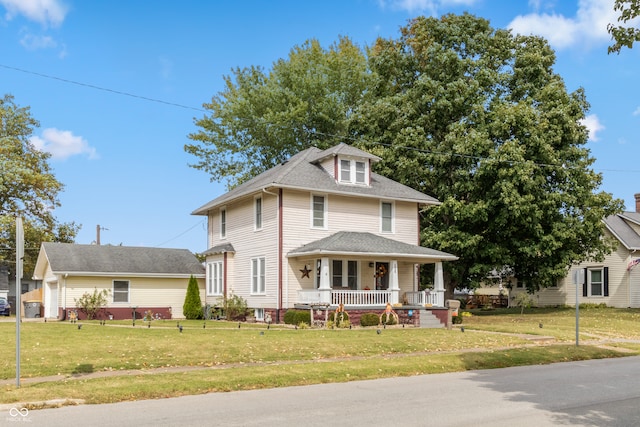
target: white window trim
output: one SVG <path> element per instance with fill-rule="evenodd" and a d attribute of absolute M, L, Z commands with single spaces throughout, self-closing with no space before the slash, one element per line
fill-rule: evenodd
<path fill-rule="evenodd" d="M 266 257 L 256 257 L 251 259 L 250 263 L 251 285 L 251 295 L 266 295 Z M 256 266 L 258 270 L 256 273 Z M 260 274 L 261 272 L 262 269 L 262 275 Z"/>
<path fill-rule="evenodd" d="M 328 197 L 326 194 L 312 193 L 310 199 L 310 213 L 311 211 L 310 220 L 310 228 L 314 229 L 318 229 L 327 230 L 328 228 Z M 323 210 L 323 226 L 318 226 L 314 225 L 315 210 L 314 197 L 322 197 L 324 201 Z"/>
<path fill-rule="evenodd" d="M 392 201 L 382 200 L 380 203 L 380 233 L 393 234 L 395 233 L 395 216 L 396 210 L 395 203 Z M 391 230 L 384 230 L 383 211 L 383 204 L 387 204 L 391 205 Z"/>
<path fill-rule="evenodd" d="M 258 231 L 262 230 L 264 222 L 264 200 L 261 195 L 254 197 L 254 214 L 253 219 L 254 227 L 254 231 Z M 258 217 L 258 200 L 260 200 L 260 224 L 257 223 Z"/>
<path fill-rule="evenodd" d="M 587 269 L 587 297 L 594 298 L 604 298 L 604 267 L 592 267 Z M 590 274 L 594 271 L 600 271 L 601 276 L 600 287 L 600 294 L 595 296 L 592 292 L 592 274 Z"/>
<path fill-rule="evenodd" d="M 254 316 L 257 321 L 264 321 L 265 317 L 265 313 L 264 308 L 255 308 L 254 311 Z"/>
<path fill-rule="evenodd" d="M 113 280 L 112 283 L 112 300 L 114 304 L 128 304 L 130 301 L 130 291 L 131 287 L 130 280 L 123 280 L 119 279 L 117 280 Z M 116 290 L 115 289 L 115 282 L 126 282 L 127 284 L 126 301 L 115 301 Z M 119 295 L 124 293 L 122 292 L 118 292 Z"/>
<path fill-rule="evenodd" d="M 220 225 L 219 223 L 220 228 L 219 230 L 221 239 L 226 239 L 227 218 L 227 212 L 226 207 L 222 207 L 221 209 L 220 207 Z M 224 216 L 224 220 L 223 222 L 223 218 Z"/>
<path fill-rule="evenodd" d="M 206 278 L 207 284 L 206 290 L 207 296 L 220 296 L 223 294 L 224 284 L 224 276 L 223 263 L 224 262 L 220 261 L 207 262 Z"/>
<path fill-rule="evenodd" d="M 345 157 L 339 157 L 338 162 L 337 181 L 343 184 L 364 185 L 368 186 L 369 184 L 370 169 L 369 162 L 367 159 Z M 356 166 L 358 162 L 364 164 L 364 182 L 357 182 L 357 168 Z M 342 179 L 342 164 L 343 160 L 349 162 L 349 174 L 348 179 Z"/>
<path fill-rule="evenodd" d="M 356 281 L 355 290 L 360 289 L 361 279 L 360 262 L 356 260 L 348 259 L 341 259 L 335 258 L 330 260 L 330 275 L 331 279 L 330 281 L 332 289 L 349 289 L 348 281 L 349 279 L 348 272 L 348 268 L 349 262 L 356 262 Z M 335 287 L 333 285 L 334 273 L 333 262 L 336 261 L 342 261 L 342 269 L 341 276 L 342 282 L 341 286 Z M 316 283 L 316 289 L 318 286 Z"/>

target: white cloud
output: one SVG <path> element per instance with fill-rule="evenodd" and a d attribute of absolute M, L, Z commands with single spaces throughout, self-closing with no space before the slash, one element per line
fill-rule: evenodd
<path fill-rule="evenodd" d="M 91 147 L 84 138 L 75 135 L 70 131 L 65 131 L 54 128 L 48 128 L 42 131 L 42 137 L 35 136 L 31 138 L 31 142 L 38 150 L 50 153 L 53 159 L 64 160 L 74 155 L 87 154 L 90 159 L 98 158 L 95 148 Z"/>
<path fill-rule="evenodd" d="M 640 115 L 640 107 L 638 107 L 632 114 L 633 116 L 637 116 Z"/>
<path fill-rule="evenodd" d="M 61 0 L 0 0 L 0 4 L 4 6 L 6 10 L 5 19 L 9 20 L 13 19 L 16 15 L 22 15 L 32 21 L 38 22 L 45 26 L 51 26 L 55 27 L 60 25 L 64 21 L 68 8 Z"/>
<path fill-rule="evenodd" d="M 20 39 L 20 44 L 24 47 L 29 50 L 33 50 L 51 48 L 57 48 L 57 43 L 52 37 L 48 36 L 37 36 L 33 34 L 27 34 Z"/>
<path fill-rule="evenodd" d="M 581 124 L 587 128 L 589 135 L 589 140 L 594 141 L 594 142 L 599 140 L 598 135 L 597 137 L 597 132 L 604 130 L 605 126 L 600 123 L 599 118 L 594 114 L 587 116 L 582 120 L 581 119 Z"/>
<path fill-rule="evenodd" d="M 534 34 L 545 37 L 554 48 L 561 49 L 579 45 L 586 47 L 592 44 L 608 42 L 610 37 L 607 31 L 607 24 L 618 21 L 613 6 L 613 0 L 579 0 L 576 14 L 572 17 L 567 17 L 561 14 L 553 13 L 535 13 L 517 16 L 508 26 L 515 33 L 526 35 Z M 536 9 L 540 7 L 540 2 L 530 2 Z"/>

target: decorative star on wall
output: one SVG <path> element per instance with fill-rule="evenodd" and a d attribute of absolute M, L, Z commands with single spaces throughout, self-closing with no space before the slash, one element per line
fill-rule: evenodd
<path fill-rule="evenodd" d="M 306 266 L 305 264 L 304 269 L 299 270 L 302 274 L 302 278 L 310 278 L 310 276 L 309 275 L 312 270 L 309 269 L 307 265 Z"/>

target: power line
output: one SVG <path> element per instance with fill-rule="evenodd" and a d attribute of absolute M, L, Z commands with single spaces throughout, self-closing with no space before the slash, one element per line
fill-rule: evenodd
<path fill-rule="evenodd" d="M 95 85 L 76 81 L 59 77 L 46 74 L 23 69 L 2 64 L 0 64 L 0 67 L 11 70 L 59 81 L 80 86 L 112 93 L 153 102 L 201 112 L 207 112 L 203 109 L 176 103 L 138 95 L 127 92 L 116 90 Z"/>
<path fill-rule="evenodd" d="M 130 97 L 171 106 L 207 113 L 204 109 L 198 108 L 138 95 L 127 92 L 102 87 L 46 74 L 23 69 L 11 66 L 0 64 L 0 67 L 3 68 L 37 76 L 76 85 Z M 489 158 L 485 157 L 449 152 L 440 152 L 404 146 L 400 146 L 373 141 L 368 141 L 374 144 L 388 147 L 392 147 L 421 152 L 427 154 L 463 158 L 480 161 L 489 160 Z M 532 164 L 539 167 L 552 168 L 576 168 L 558 164 L 533 163 L 526 161 L 506 160 L 495 159 L 494 161 L 507 163 L 511 165 L 518 164 Z M 318 131 L 314 129 L 303 129 L 306 133 L 341 139 L 348 139 L 354 141 L 360 141 L 362 139 L 346 135 L 337 135 Z M 640 170 L 627 170 L 613 169 L 593 168 L 594 171 L 622 173 L 640 173 Z M 279 125 L 270 124 L 285 130 L 291 130 L 291 128 Z"/>
<path fill-rule="evenodd" d="M 196 227 L 204 223 L 206 220 L 203 219 L 186 230 L 172 238 L 161 243 L 157 245 L 154 246 L 156 247 L 160 247 L 182 236 L 190 231 Z"/>

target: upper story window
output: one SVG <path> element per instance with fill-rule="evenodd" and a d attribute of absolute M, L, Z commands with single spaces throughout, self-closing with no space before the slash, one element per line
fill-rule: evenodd
<path fill-rule="evenodd" d="M 386 233 L 390 233 L 394 232 L 394 209 L 393 203 L 389 202 L 381 202 L 381 232 Z"/>
<path fill-rule="evenodd" d="M 352 159 L 341 158 L 339 162 L 339 182 L 344 183 L 360 184 L 364 185 L 368 184 L 368 162 Z"/>
<path fill-rule="evenodd" d="M 223 208 L 220 211 L 220 236 L 222 239 L 226 238 L 226 210 L 227 209 Z"/>
<path fill-rule="evenodd" d="M 320 195 L 312 195 L 312 219 L 311 217 L 312 224 L 312 228 L 318 228 L 327 229 L 327 201 L 326 196 Z"/>
<path fill-rule="evenodd" d="M 255 204 L 254 205 L 254 216 L 255 220 L 254 225 L 255 230 L 259 230 L 262 229 L 262 198 L 257 196 L 254 200 Z"/>

